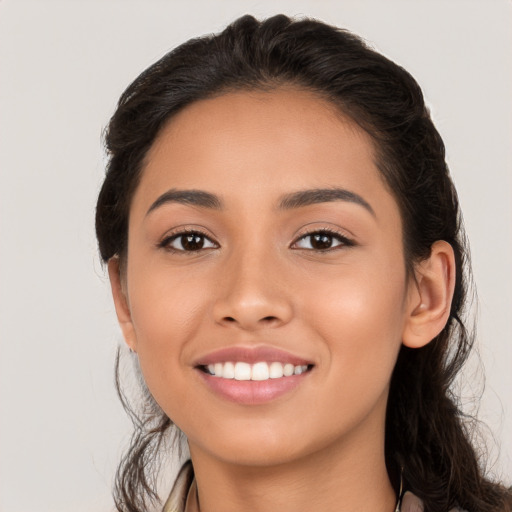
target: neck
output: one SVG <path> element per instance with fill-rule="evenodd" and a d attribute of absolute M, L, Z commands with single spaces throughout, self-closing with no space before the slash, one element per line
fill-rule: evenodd
<path fill-rule="evenodd" d="M 282 512 L 304 512 L 314 510 L 326 512 L 394 512 L 397 497 L 390 482 L 385 465 L 383 432 L 373 431 L 373 436 L 363 435 L 359 432 L 350 438 L 303 457 L 303 459 L 266 466 L 241 465 L 219 460 L 202 453 L 195 446 L 190 447 L 196 478 L 198 499 L 200 512 L 266 512 L 278 510 Z"/>

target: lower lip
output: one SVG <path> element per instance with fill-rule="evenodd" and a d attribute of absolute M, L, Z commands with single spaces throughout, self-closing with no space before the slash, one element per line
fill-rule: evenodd
<path fill-rule="evenodd" d="M 203 380 L 213 392 L 225 399 L 236 403 L 248 405 L 253 405 L 266 403 L 276 399 L 290 392 L 299 386 L 304 379 L 309 375 L 310 370 L 298 375 L 273 379 L 269 379 L 262 381 L 241 381 L 233 379 L 227 379 L 213 376 L 198 369 L 199 374 Z"/>

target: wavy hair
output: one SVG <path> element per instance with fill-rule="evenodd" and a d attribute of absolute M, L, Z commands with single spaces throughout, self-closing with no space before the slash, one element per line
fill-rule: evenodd
<path fill-rule="evenodd" d="M 401 470 L 407 488 L 424 500 L 425 512 L 444 512 L 457 505 L 471 512 L 512 511 L 511 491 L 485 478 L 477 453 L 470 442 L 471 430 L 457 398 L 451 390 L 455 377 L 468 357 L 474 337 L 464 324 L 468 300 L 467 284 L 470 280 L 470 264 L 457 196 L 446 165 L 444 144 L 430 117 L 419 86 L 407 71 L 375 51 L 354 34 L 311 19 L 294 20 L 279 14 L 261 22 L 248 15 L 241 17 L 218 34 L 190 40 L 169 53 L 142 73 L 123 93 L 106 132 L 105 141 L 109 158 L 106 175 L 97 203 L 96 229 L 101 257 L 106 262 L 113 257 L 126 258 L 129 207 L 143 168 L 144 157 L 162 128 L 177 112 L 196 101 L 236 90 L 270 90 L 289 84 L 311 91 L 330 102 L 361 126 L 371 136 L 377 155 L 377 166 L 399 207 L 404 227 L 404 248 L 408 269 L 429 256 L 433 242 L 444 240 L 452 245 L 456 262 L 456 282 L 449 320 L 440 334 L 425 347 L 418 349 L 401 348 L 391 381 L 387 410 L 385 452 L 388 471 L 392 478 Z M 123 403 L 132 416 L 135 428 L 131 444 L 118 469 L 115 491 L 116 509 L 121 512 L 142 512 L 157 495 L 154 485 L 162 443 L 172 428 L 172 422 L 147 393 L 141 415 L 134 412 L 124 398 Z"/>

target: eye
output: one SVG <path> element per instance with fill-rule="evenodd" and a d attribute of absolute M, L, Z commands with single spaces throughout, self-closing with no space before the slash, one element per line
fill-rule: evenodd
<path fill-rule="evenodd" d="M 205 235 L 203 233 L 196 231 L 189 231 L 174 234 L 171 236 L 165 238 L 159 245 L 164 248 L 175 251 L 188 252 L 197 252 L 205 249 L 216 248 L 219 246 Z"/>
<path fill-rule="evenodd" d="M 300 237 L 297 241 L 292 244 L 292 249 L 302 249 L 320 251 L 326 251 L 344 246 L 352 246 L 355 244 L 343 235 L 326 230 L 322 230 L 310 233 L 309 233 Z"/>

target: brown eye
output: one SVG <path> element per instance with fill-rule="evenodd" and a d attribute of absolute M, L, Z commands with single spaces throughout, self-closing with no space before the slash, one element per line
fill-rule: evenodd
<path fill-rule="evenodd" d="M 352 246 L 353 242 L 340 234 L 332 233 L 328 231 L 317 231 L 319 232 L 310 233 L 301 237 L 293 244 L 292 248 L 305 249 L 319 251 L 325 251 L 339 247 L 348 246 Z"/>
<path fill-rule="evenodd" d="M 181 244 L 184 250 L 191 251 L 199 250 L 203 248 L 205 239 L 204 240 L 204 236 L 196 234 L 189 234 L 187 235 L 183 235 L 179 238 L 181 238 Z"/>
<path fill-rule="evenodd" d="M 332 248 L 333 242 L 333 236 L 329 234 L 320 233 L 318 234 L 311 235 L 311 244 L 312 248 L 319 250 Z"/>
<path fill-rule="evenodd" d="M 215 243 L 203 234 L 199 232 L 188 232 L 186 233 L 182 233 L 176 234 L 169 238 L 163 241 L 162 245 L 172 250 L 178 251 L 191 252 L 218 247 Z"/>

